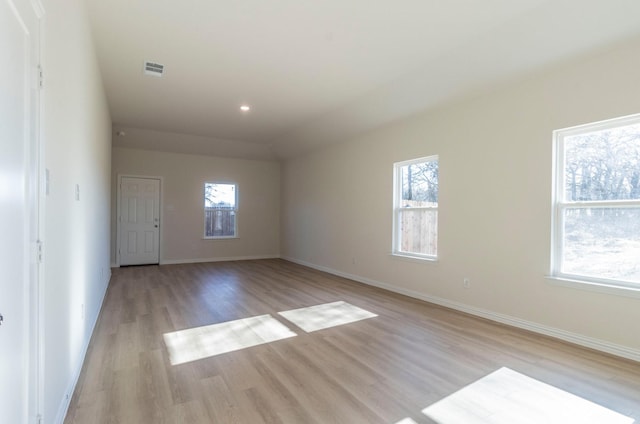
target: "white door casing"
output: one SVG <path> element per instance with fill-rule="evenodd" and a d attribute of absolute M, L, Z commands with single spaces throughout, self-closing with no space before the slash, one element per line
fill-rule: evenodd
<path fill-rule="evenodd" d="M 120 176 L 120 182 L 118 231 L 119 235 L 119 262 L 120 266 L 127 265 L 159 264 L 160 206 L 160 179 L 149 177 L 130 177 Z"/>
<path fill-rule="evenodd" d="M 27 0 L 0 0 L 0 313 L 3 317 L 0 328 L 0 423 L 31 423 L 36 421 L 40 402 L 39 318 L 39 257 L 37 250 L 39 211 L 39 106 L 40 72 L 39 28 L 42 11 L 38 3 Z"/>

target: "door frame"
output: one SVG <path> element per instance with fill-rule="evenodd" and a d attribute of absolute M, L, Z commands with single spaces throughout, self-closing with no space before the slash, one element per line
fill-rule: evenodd
<path fill-rule="evenodd" d="M 24 348 L 26 372 L 23 377 L 24 401 L 23 418 L 29 423 L 39 423 L 42 418 L 44 403 L 44 371 L 45 329 L 44 274 L 45 260 L 44 241 L 46 192 L 45 151 L 42 122 L 44 107 L 43 75 L 45 8 L 40 0 L 9 0 L 16 13 L 24 12 L 32 13 L 33 27 L 28 26 L 32 33 L 28 74 L 26 77 L 29 82 L 27 115 L 29 128 L 29 139 L 24 149 L 24 197 L 26 213 L 23 239 L 21 245 L 24 255 L 22 290 L 24 295 L 23 302 L 23 327 L 25 331 Z M 20 19 L 27 19 L 25 15 L 20 15 Z"/>
<path fill-rule="evenodd" d="M 163 212 L 164 184 L 163 177 L 159 176 L 136 175 L 130 174 L 118 174 L 117 177 L 116 208 L 116 232 L 115 255 L 115 263 L 116 267 L 120 267 L 121 222 L 121 198 L 122 178 L 131 178 L 152 179 L 159 180 L 159 197 L 158 216 L 159 220 L 158 237 L 158 264 L 162 266 L 162 254 Z"/>
<path fill-rule="evenodd" d="M 37 57 L 38 73 L 36 77 L 37 93 L 32 99 L 36 104 L 32 108 L 33 118 L 34 137 L 29 148 L 30 176 L 32 180 L 29 196 L 30 205 L 36 212 L 30 219 L 31 241 L 31 250 L 34 256 L 30 279 L 30 290 L 28 295 L 29 323 L 29 351 L 30 358 L 28 383 L 29 391 L 28 406 L 29 422 L 39 423 L 43 420 L 45 397 L 45 284 L 45 272 L 46 247 L 44 242 L 46 215 L 46 198 L 49 193 L 49 182 L 48 171 L 45 167 L 46 150 L 43 142 L 44 136 L 42 124 L 45 109 L 43 100 L 45 95 L 43 70 L 44 46 L 44 32 L 46 12 L 41 0 L 30 0 L 29 2 L 34 11 L 37 21 Z"/>
<path fill-rule="evenodd" d="M 25 103 L 23 128 L 26 141 L 19 140 L 23 143 L 20 174 L 21 206 L 24 211 L 24 218 L 19 221 L 22 233 L 19 240 L 14 240 L 17 245 L 16 250 L 21 250 L 21 263 L 16 263 L 15 267 L 21 268 L 20 281 L 16 283 L 17 291 L 21 293 L 19 300 L 20 329 L 22 336 L 16 349 L 22 356 L 21 364 L 12 364 L 21 370 L 19 389 L 20 404 L 15 406 L 15 410 L 23 422 L 31 424 L 39 422 L 42 416 L 44 401 L 44 266 L 42 237 L 44 233 L 45 202 L 44 191 L 44 151 L 42 120 L 44 108 L 42 84 L 43 39 L 45 10 L 40 0 L 8 0 L 5 6 L 9 8 L 25 32 L 29 34 L 29 44 L 24 46 L 28 56 L 25 61 L 25 84 L 23 88 L 23 99 Z M 8 316 L 8 320 L 14 320 L 14 316 Z"/>

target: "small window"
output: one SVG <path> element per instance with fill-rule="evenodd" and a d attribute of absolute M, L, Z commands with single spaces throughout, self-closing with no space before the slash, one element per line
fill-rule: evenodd
<path fill-rule="evenodd" d="M 426 259 L 437 259 L 438 203 L 438 156 L 431 156 L 394 164 L 394 193 L 393 254 L 398 255 Z"/>
<path fill-rule="evenodd" d="M 205 227 L 204 238 L 232 238 L 237 236 L 237 187 L 235 184 L 223 183 L 205 183 L 204 188 L 204 223 Z"/>
<path fill-rule="evenodd" d="M 626 287 L 640 288 L 640 114 L 554 132 L 556 153 L 554 199 L 552 262 L 552 275 L 556 277 Z"/>

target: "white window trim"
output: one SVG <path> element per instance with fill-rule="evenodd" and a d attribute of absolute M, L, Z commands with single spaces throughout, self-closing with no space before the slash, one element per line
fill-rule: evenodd
<path fill-rule="evenodd" d="M 557 285 L 623 296 L 640 297 L 640 284 L 626 281 L 566 273 L 561 271 L 563 238 L 563 220 L 565 208 L 579 208 L 640 207 L 640 200 L 618 200 L 604 201 L 570 202 L 565 200 L 564 173 L 564 138 L 586 132 L 593 132 L 640 123 L 640 114 L 627 116 L 553 131 L 553 155 L 554 167 L 552 181 L 552 218 L 550 275 L 546 278 Z"/>
<path fill-rule="evenodd" d="M 238 184 L 234 182 L 224 181 L 205 181 L 202 186 L 203 188 L 202 196 L 203 201 L 204 199 L 205 188 L 207 184 L 217 184 L 234 185 L 235 205 L 233 209 L 231 209 L 235 212 L 234 229 L 234 235 L 230 236 L 206 236 L 206 209 L 203 205 L 202 212 L 203 210 L 203 240 L 224 240 L 235 239 L 239 238 L 238 231 L 238 190 Z"/>
<path fill-rule="evenodd" d="M 423 157 L 394 163 L 393 174 L 393 214 L 392 237 L 392 248 L 391 255 L 400 258 L 413 260 L 421 262 L 428 261 L 438 261 L 438 254 L 434 255 L 429 255 L 402 251 L 398 249 L 400 239 L 399 228 L 400 210 L 434 210 L 438 212 L 439 206 L 433 207 L 421 207 L 403 208 L 399 207 L 400 192 L 402 194 L 402 180 L 399 175 L 399 171 L 402 167 L 418 163 L 439 161 L 439 155 L 433 155 L 431 156 Z M 438 252 L 438 242 L 436 239 L 436 252 Z M 439 215 L 438 217 L 437 226 L 439 226 Z"/>
<path fill-rule="evenodd" d="M 605 280 L 590 279 L 582 276 L 573 277 L 569 276 L 565 277 L 551 275 L 546 277 L 549 282 L 554 285 L 571 288 L 613 295 L 636 298 L 640 298 L 640 287 L 632 287 L 622 286 L 620 282 L 616 281 L 609 283 Z"/>

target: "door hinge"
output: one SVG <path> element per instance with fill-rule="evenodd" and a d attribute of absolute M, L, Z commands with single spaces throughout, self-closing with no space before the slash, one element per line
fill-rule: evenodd
<path fill-rule="evenodd" d="M 37 240 L 36 243 L 36 260 L 38 264 L 42 263 L 43 255 L 43 243 L 41 240 Z"/>
<path fill-rule="evenodd" d="M 38 65 L 37 74 L 38 72 L 38 85 L 39 89 L 43 89 L 44 87 L 44 82 L 43 69 L 41 65 Z"/>

